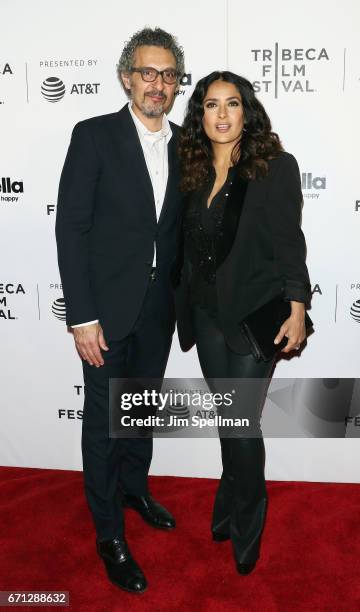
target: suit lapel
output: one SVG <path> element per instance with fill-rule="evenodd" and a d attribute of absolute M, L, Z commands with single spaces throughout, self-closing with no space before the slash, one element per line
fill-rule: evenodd
<path fill-rule="evenodd" d="M 248 182 L 238 176 L 235 176 L 226 204 L 223 216 L 221 231 L 218 233 L 215 246 L 216 252 L 216 267 L 218 268 L 224 261 L 230 252 L 232 248 L 236 235 L 240 218 L 243 208 L 248 187 Z"/>
<path fill-rule="evenodd" d="M 176 140 L 173 133 L 167 147 L 168 153 L 168 177 L 166 189 L 163 203 L 158 223 L 161 223 L 171 200 L 171 194 L 173 193 L 174 187 L 177 183 L 178 178 L 177 175 L 176 145 Z"/>
<path fill-rule="evenodd" d="M 143 151 L 135 124 L 134 124 L 127 105 L 119 111 L 119 128 L 117 136 L 118 146 L 122 150 L 126 149 L 126 154 L 131 163 L 133 170 L 136 187 L 136 189 L 141 189 L 146 197 L 146 201 L 149 203 L 151 212 L 156 223 L 156 211 L 153 190 L 151 180 L 146 163 Z"/>

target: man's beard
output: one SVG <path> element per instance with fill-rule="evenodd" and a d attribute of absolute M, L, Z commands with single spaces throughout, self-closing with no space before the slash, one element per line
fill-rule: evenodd
<path fill-rule="evenodd" d="M 161 116 L 164 113 L 165 109 L 166 96 L 156 91 L 152 91 L 145 94 L 144 101 L 141 106 L 141 110 L 143 114 L 147 117 L 152 118 Z M 151 95 L 162 96 L 164 100 L 160 103 L 155 103 L 148 99 L 147 98 Z"/>

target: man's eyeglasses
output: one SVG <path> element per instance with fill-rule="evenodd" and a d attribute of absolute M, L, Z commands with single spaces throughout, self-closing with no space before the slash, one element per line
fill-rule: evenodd
<path fill-rule="evenodd" d="M 180 75 L 175 69 L 167 69 L 160 71 L 154 68 L 150 67 L 142 67 L 140 68 L 132 68 L 129 72 L 137 72 L 141 74 L 143 81 L 148 82 L 154 82 L 157 78 L 160 74 L 163 80 L 167 84 L 174 84 L 177 80 Z"/>

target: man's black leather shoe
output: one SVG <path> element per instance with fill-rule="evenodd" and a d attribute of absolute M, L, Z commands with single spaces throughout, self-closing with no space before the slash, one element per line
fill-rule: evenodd
<path fill-rule="evenodd" d="M 117 537 L 113 539 L 101 542 L 97 541 L 97 549 L 98 553 L 104 562 L 108 576 L 111 582 L 117 586 L 132 593 L 143 593 L 147 587 L 147 581 L 142 571 L 132 556 L 127 545 L 126 541 Z"/>
<path fill-rule="evenodd" d="M 238 573 L 242 575 L 246 575 L 252 572 L 256 565 L 256 562 L 252 562 L 254 563 L 237 563 L 237 569 Z"/>
<path fill-rule="evenodd" d="M 161 504 L 156 501 L 149 495 L 141 497 L 127 494 L 124 494 L 123 499 L 123 506 L 132 508 L 138 512 L 147 523 L 157 528 L 169 530 L 174 528 L 176 523 L 174 517 Z"/>

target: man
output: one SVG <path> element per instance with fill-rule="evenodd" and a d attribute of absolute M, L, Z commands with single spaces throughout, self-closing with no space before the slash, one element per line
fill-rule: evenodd
<path fill-rule="evenodd" d="M 82 437 L 82 448 L 85 491 L 96 529 L 98 554 L 103 558 L 109 579 L 119 587 L 135 593 L 143 592 L 147 585 L 146 578 L 131 554 L 125 539 L 122 506 L 130 506 L 155 528 L 171 529 L 176 525 L 172 515 L 149 495 L 147 479 L 152 453 L 152 438 L 113 439 L 109 437 L 109 379 L 130 377 L 163 378 L 167 363 L 175 322 L 170 280 L 170 267 L 175 255 L 177 221 L 180 211 L 179 175 L 176 163 L 176 140 L 178 127 L 167 120 L 166 114 L 171 108 L 184 68 L 183 50 L 172 36 L 159 28 L 146 28 L 135 34 L 125 46 L 118 65 L 119 77 L 131 101 L 118 112 L 82 121 L 75 126 L 60 181 L 56 228 L 59 264 L 67 312 L 67 324 L 72 326 L 76 348 L 83 360 L 85 391 Z"/>

